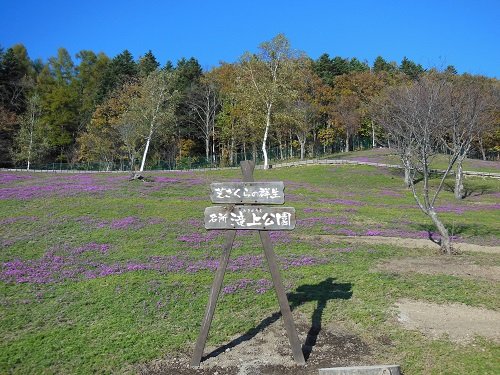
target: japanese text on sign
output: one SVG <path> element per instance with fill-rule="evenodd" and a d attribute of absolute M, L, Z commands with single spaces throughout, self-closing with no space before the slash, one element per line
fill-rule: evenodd
<path fill-rule="evenodd" d="M 208 229 L 246 229 L 269 230 L 292 230 L 295 226 L 295 209 L 290 207 L 249 206 L 238 206 L 230 207 L 214 206 L 208 207 L 205 211 L 205 227 Z"/>
<path fill-rule="evenodd" d="M 282 182 L 260 182 L 258 183 L 215 183 L 211 184 L 211 199 L 213 203 L 249 203 L 272 204 L 280 204 L 284 203 L 284 186 Z"/>

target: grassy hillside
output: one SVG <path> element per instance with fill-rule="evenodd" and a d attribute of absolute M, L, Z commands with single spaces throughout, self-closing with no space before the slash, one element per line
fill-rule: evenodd
<path fill-rule="evenodd" d="M 207 232 L 203 227 L 203 209 L 209 205 L 209 184 L 215 181 L 240 180 L 241 174 L 236 170 L 194 173 L 188 172 L 150 173 L 146 182 L 129 180 L 126 174 L 54 174 L 0 173 L 0 373 L 112 373 L 134 372 L 137 365 L 178 353 L 190 353 L 198 333 L 222 245 L 222 233 L 215 231 Z M 432 340 L 417 332 L 403 329 L 395 320 L 393 306 L 397 300 L 404 298 L 442 303 L 455 302 L 496 310 L 500 308 L 499 282 L 447 275 L 399 274 L 375 270 L 375 265 L 385 260 L 403 257 L 433 256 L 433 250 L 347 242 L 348 236 L 388 236 L 406 238 L 428 238 L 433 229 L 430 221 L 418 210 L 397 171 L 360 166 L 310 166 L 254 172 L 256 180 L 285 181 L 286 205 L 296 207 L 298 220 L 296 231 L 271 233 L 294 312 L 311 319 L 320 297 L 327 301 L 320 314 L 323 324 L 341 325 L 369 347 L 373 361 L 401 363 L 406 374 L 433 373 L 498 373 L 500 350 L 494 342 L 479 337 L 472 345 L 457 345 L 445 338 Z M 237 235 L 222 297 L 218 303 L 208 345 L 218 346 L 254 327 L 279 309 L 257 235 L 246 231 Z M 466 186 L 471 193 L 465 201 L 457 202 L 450 191 L 444 191 L 436 207 L 457 241 L 488 245 L 497 244 L 500 237 L 499 214 L 500 184 L 498 180 L 466 179 Z M 457 257 L 475 265 L 500 265 L 500 254 L 465 253 Z M 344 287 L 345 294 L 334 294 L 320 286 L 327 280 Z M 345 235 L 347 241 L 323 242 L 316 235 Z M 318 286 L 304 298 L 300 292 L 305 286 Z"/>
<path fill-rule="evenodd" d="M 349 152 L 345 153 L 337 153 L 327 158 L 352 160 L 357 161 L 400 165 L 401 161 L 395 150 L 386 148 L 375 148 L 362 151 Z M 464 161 L 464 170 L 484 172 L 500 173 L 500 163 L 497 161 L 486 161 L 475 159 L 470 159 L 466 158 Z M 446 170 L 448 163 L 448 157 L 445 155 L 436 155 L 432 161 L 432 168 Z"/>

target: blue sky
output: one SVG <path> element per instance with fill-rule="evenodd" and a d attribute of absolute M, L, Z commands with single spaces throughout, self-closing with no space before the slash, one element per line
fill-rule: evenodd
<path fill-rule="evenodd" d="M 381 55 L 387 60 L 400 62 L 404 55 L 426 67 L 443 68 L 452 63 L 460 73 L 467 72 L 500 78 L 500 0 L 455 1 L 443 0 L 397 1 L 273 0 L 221 1 L 214 0 L 166 1 L 105 1 L 67 1 L 25 1 L 0 0 L 2 19 L 0 26 L 0 44 L 4 49 L 16 43 L 23 43 L 28 49 L 30 57 L 46 59 L 56 54 L 58 47 L 65 47 L 73 56 L 82 49 L 105 52 L 110 58 L 128 48 L 136 59 L 151 49 L 162 65 L 168 60 L 175 62 L 182 57 L 196 57 L 205 70 L 218 65 L 220 61 L 234 62 L 246 51 L 256 51 L 259 44 L 282 32 L 288 37 L 294 49 L 302 50 L 314 59 L 327 52 L 330 56 L 355 57 L 372 63 L 376 56 Z"/>

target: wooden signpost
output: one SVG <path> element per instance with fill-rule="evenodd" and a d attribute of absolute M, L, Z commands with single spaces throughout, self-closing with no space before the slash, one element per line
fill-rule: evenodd
<path fill-rule="evenodd" d="M 240 183 L 211 183 L 211 202 L 216 203 L 223 203 L 225 206 L 213 206 L 205 209 L 205 229 L 226 229 L 225 240 L 221 257 L 214 281 L 211 290 L 200 332 L 195 348 L 191 363 L 195 367 L 199 367 L 222 284 L 237 229 L 254 230 L 258 231 L 269 267 L 284 323 L 291 346 L 294 360 L 299 364 L 305 364 L 305 361 L 281 277 L 268 230 L 292 230 L 295 226 L 295 209 L 291 207 L 281 207 L 265 206 L 267 205 L 284 204 L 284 182 L 263 182 L 255 183 L 253 178 L 254 162 L 250 161 L 244 161 L 240 163 L 244 181 Z"/>

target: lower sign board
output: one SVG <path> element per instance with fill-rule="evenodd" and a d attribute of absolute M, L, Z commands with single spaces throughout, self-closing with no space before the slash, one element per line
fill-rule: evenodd
<path fill-rule="evenodd" d="M 295 209 L 292 207 L 283 207 L 244 205 L 228 205 L 226 206 L 213 206 L 205 208 L 204 220 L 206 229 L 232 229 L 265 230 L 290 230 L 294 229 L 296 223 L 295 214 Z"/>

